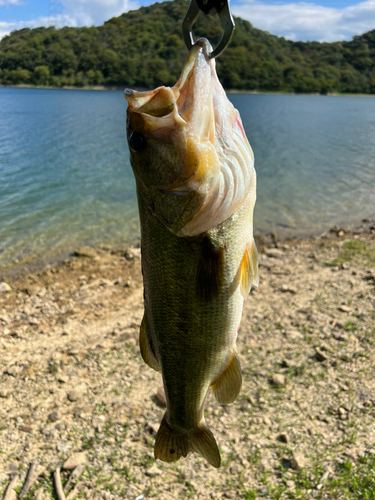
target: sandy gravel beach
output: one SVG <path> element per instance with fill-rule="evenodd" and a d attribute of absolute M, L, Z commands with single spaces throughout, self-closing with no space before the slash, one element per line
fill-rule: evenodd
<path fill-rule="evenodd" d="M 138 349 L 138 333 L 143 311 L 140 249 L 83 248 L 63 263 L 49 266 L 34 274 L 11 275 L 0 272 L 0 461 L 0 496 L 19 498 L 56 499 L 59 473 L 67 499 L 159 499 L 280 498 L 375 499 L 375 222 L 368 221 L 352 232 L 336 228 L 319 237 L 282 242 L 270 237 L 258 240 L 260 255 L 260 287 L 251 293 L 245 304 L 238 345 L 244 380 L 240 396 L 232 406 L 220 407 L 210 398 L 206 407 L 206 418 L 222 451 L 222 466 L 218 471 L 193 454 L 174 464 L 155 463 L 153 456 L 154 437 L 164 411 L 160 376 L 143 363 Z"/>

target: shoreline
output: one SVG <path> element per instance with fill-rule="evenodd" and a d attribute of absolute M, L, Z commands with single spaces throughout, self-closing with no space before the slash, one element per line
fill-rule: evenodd
<path fill-rule="evenodd" d="M 283 91 L 267 91 L 251 90 L 229 89 L 224 89 L 227 94 L 236 94 L 259 95 L 280 95 L 299 96 L 303 95 L 327 97 L 375 97 L 375 94 L 345 93 L 328 92 L 327 94 L 311 93 L 299 93 Z M 100 85 L 76 87 L 74 86 L 65 86 L 61 87 L 55 86 L 31 85 L 25 84 L 15 84 L 11 85 L 5 84 L 0 84 L 0 88 L 9 88 L 32 89 L 57 90 L 73 90 L 96 91 L 124 91 L 126 87 L 126 83 L 124 86 L 118 85 Z M 151 89 L 145 87 L 138 87 L 137 91 L 147 91 Z"/>
<path fill-rule="evenodd" d="M 11 282 L 16 280 L 25 278 L 28 274 L 38 273 L 47 268 L 58 267 L 71 258 L 82 249 L 91 249 L 95 252 L 107 252 L 115 254 L 126 253 L 129 248 L 140 248 L 140 236 L 122 244 L 111 244 L 103 242 L 99 245 L 95 245 L 85 244 L 79 248 L 75 247 L 71 247 L 63 249 L 54 253 L 47 253 L 34 256 L 26 256 L 19 262 L 9 262 L 2 264 L 0 260 L 0 282 L 4 280 Z M 362 219 L 360 223 L 344 226 L 334 225 L 322 232 L 314 234 L 309 233 L 292 236 L 288 235 L 281 236 L 275 232 L 272 231 L 266 234 L 255 234 L 254 237 L 258 248 L 261 252 L 265 247 L 272 245 L 276 246 L 290 243 L 295 244 L 304 241 L 314 241 L 326 238 L 334 239 L 343 234 L 350 236 L 354 236 L 362 233 L 375 232 L 375 219 Z"/>

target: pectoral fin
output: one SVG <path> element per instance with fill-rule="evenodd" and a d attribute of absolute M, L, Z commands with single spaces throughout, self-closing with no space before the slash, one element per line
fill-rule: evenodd
<path fill-rule="evenodd" d="M 251 244 L 247 244 L 245 252 L 241 262 L 240 269 L 240 281 L 241 293 L 245 299 L 250 291 L 252 284 L 258 286 L 259 281 L 258 276 L 258 254 L 254 240 Z"/>
<path fill-rule="evenodd" d="M 242 376 L 240 364 L 236 352 L 234 352 L 230 362 L 226 369 L 215 383 L 211 385 L 212 392 L 217 402 L 222 405 L 230 404 L 235 401 L 241 389 L 242 381 Z"/>
<path fill-rule="evenodd" d="M 145 322 L 144 317 L 141 322 L 139 341 L 141 354 L 143 359 L 148 366 L 157 371 L 161 371 L 159 364 L 151 347 L 148 338 L 147 338 Z"/>
<path fill-rule="evenodd" d="M 224 259 L 224 255 L 225 251 L 224 248 L 216 247 L 212 242 L 209 237 L 205 236 L 202 241 L 202 248 L 197 271 L 197 295 L 202 299 L 206 301 L 210 301 L 216 297 L 220 291 L 223 283 Z"/>

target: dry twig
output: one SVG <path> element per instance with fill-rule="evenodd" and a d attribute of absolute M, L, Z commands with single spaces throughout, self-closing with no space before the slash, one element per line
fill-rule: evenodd
<path fill-rule="evenodd" d="M 12 500 L 16 499 L 16 493 L 14 490 L 14 488 L 18 479 L 18 474 L 15 474 L 11 480 L 7 488 L 3 497 L 3 500 Z"/>
<path fill-rule="evenodd" d="M 54 474 L 55 487 L 58 500 L 66 500 L 66 499 L 62 486 L 60 472 L 60 468 L 57 468 Z"/>
<path fill-rule="evenodd" d="M 26 478 L 21 492 L 19 498 L 22 499 L 26 496 L 29 490 L 35 479 L 35 473 L 37 468 L 37 464 L 34 462 L 30 463 L 30 464 Z"/>

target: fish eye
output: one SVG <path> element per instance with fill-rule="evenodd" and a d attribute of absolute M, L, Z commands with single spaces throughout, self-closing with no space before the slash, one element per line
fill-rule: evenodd
<path fill-rule="evenodd" d="M 132 132 L 130 135 L 128 140 L 130 148 L 134 151 L 137 152 L 141 151 L 146 148 L 147 143 L 143 135 L 137 132 Z"/>

